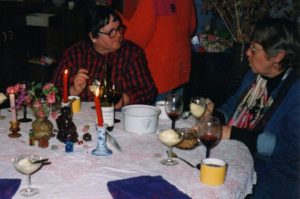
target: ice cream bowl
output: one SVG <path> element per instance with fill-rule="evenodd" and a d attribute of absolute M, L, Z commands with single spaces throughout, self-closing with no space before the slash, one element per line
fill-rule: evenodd
<path fill-rule="evenodd" d="M 154 106 L 148 105 L 127 105 L 122 108 L 123 118 L 123 127 L 126 132 L 141 134 L 150 133 L 155 133 L 157 130 L 159 114 L 162 113 L 160 109 Z"/>

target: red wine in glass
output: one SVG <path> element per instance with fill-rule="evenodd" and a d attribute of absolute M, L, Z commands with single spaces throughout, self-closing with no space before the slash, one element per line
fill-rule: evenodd
<path fill-rule="evenodd" d="M 178 120 L 180 118 L 180 114 L 175 112 L 170 112 L 172 113 L 168 113 L 168 115 L 171 120 Z"/>
<path fill-rule="evenodd" d="M 180 117 L 182 113 L 183 107 L 183 101 L 181 96 L 177 94 L 170 94 L 166 97 L 165 102 L 165 109 L 168 116 L 172 121 L 172 125 L 171 128 L 174 129 L 175 127 L 175 123 Z"/>
<path fill-rule="evenodd" d="M 201 143 L 203 143 L 204 146 L 205 144 L 206 150 L 206 158 L 210 157 L 209 156 L 209 152 L 211 147 L 215 145 L 218 140 L 218 137 L 212 134 L 208 133 L 207 134 L 201 135 L 199 139 L 200 139 Z"/>
<path fill-rule="evenodd" d="M 210 154 L 210 149 L 217 144 L 221 133 L 221 127 L 219 119 L 216 117 L 210 116 L 206 118 L 205 118 L 198 123 L 200 124 L 197 124 L 197 129 L 201 143 L 206 147 L 206 158 L 209 158 Z M 196 168 L 200 169 L 200 164 L 198 164 L 197 163 Z"/>

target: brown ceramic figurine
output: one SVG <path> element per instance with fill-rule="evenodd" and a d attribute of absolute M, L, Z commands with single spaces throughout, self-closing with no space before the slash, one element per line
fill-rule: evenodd
<path fill-rule="evenodd" d="M 77 129 L 73 121 L 72 120 L 72 112 L 70 107 L 68 106 L 62 107 L 61 112 L 61 113 L 56 120 L 57 125 L 58 129 L 57 139 L 61 141 L 61 142 L 65 142 L 67 139 L 73 142 L 77 142 L 78 140 L 77 141 L 78 136 Z"/>

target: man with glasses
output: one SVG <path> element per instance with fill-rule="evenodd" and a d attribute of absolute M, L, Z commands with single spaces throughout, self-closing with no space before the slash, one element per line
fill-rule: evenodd
<path fill-rule="evenodd" d="M 62 90 L 63 84 L 62 77 L 65 69 L 69 69 L 69 95 L 73 95 L 80 96 L 83 101 L 93 101 L 93 93 L 87 88 L 95 80 L 103 80 L 105 64 L 107 69 L 106 74 L 108 81 L 116 86 L 117 89 L 122 92 L 122 99 L 114 107 L 118 109 L 127 104 L 152 104 L 157 94 L 157 90 L 147 65 L 147 61 L 143 49 L 129 40 L 125 40 L 123 34 L 127 28 L 122 23 L 120 16 L 111 8 L 102 6 L 96 6 L 92 8 L 87 16 L 87 21 L 88 39 L 78 42 L 65 51 L 61 61 L 52 78 L 54 84 Z"/>

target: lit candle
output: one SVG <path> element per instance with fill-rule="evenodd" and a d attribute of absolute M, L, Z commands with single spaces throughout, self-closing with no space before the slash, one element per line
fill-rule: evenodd
<path fill-rule="evenodd" d="M 66 103 L 68 102 L 68 69 L 66 69 L 64 70 L 63 79 L 63 102 Z"/>
<path fill-rule="evenodd" d="M 12 115 L 12 122 L 15 122 L 13 123 L 17 122 L 16 110 L 15 103 L 15 94 L 13 93 L 9 93 L 10 105 L 10 107 Z"/>
<path fill-rule="evenodd" d="M 99 88 L 97 88 L 94 99 L 95 105 L 96 113 L 98 124 L 98 126 L 103 126 L 103 118 L 102 114 L 100 101 L 99 94 Z"/>

